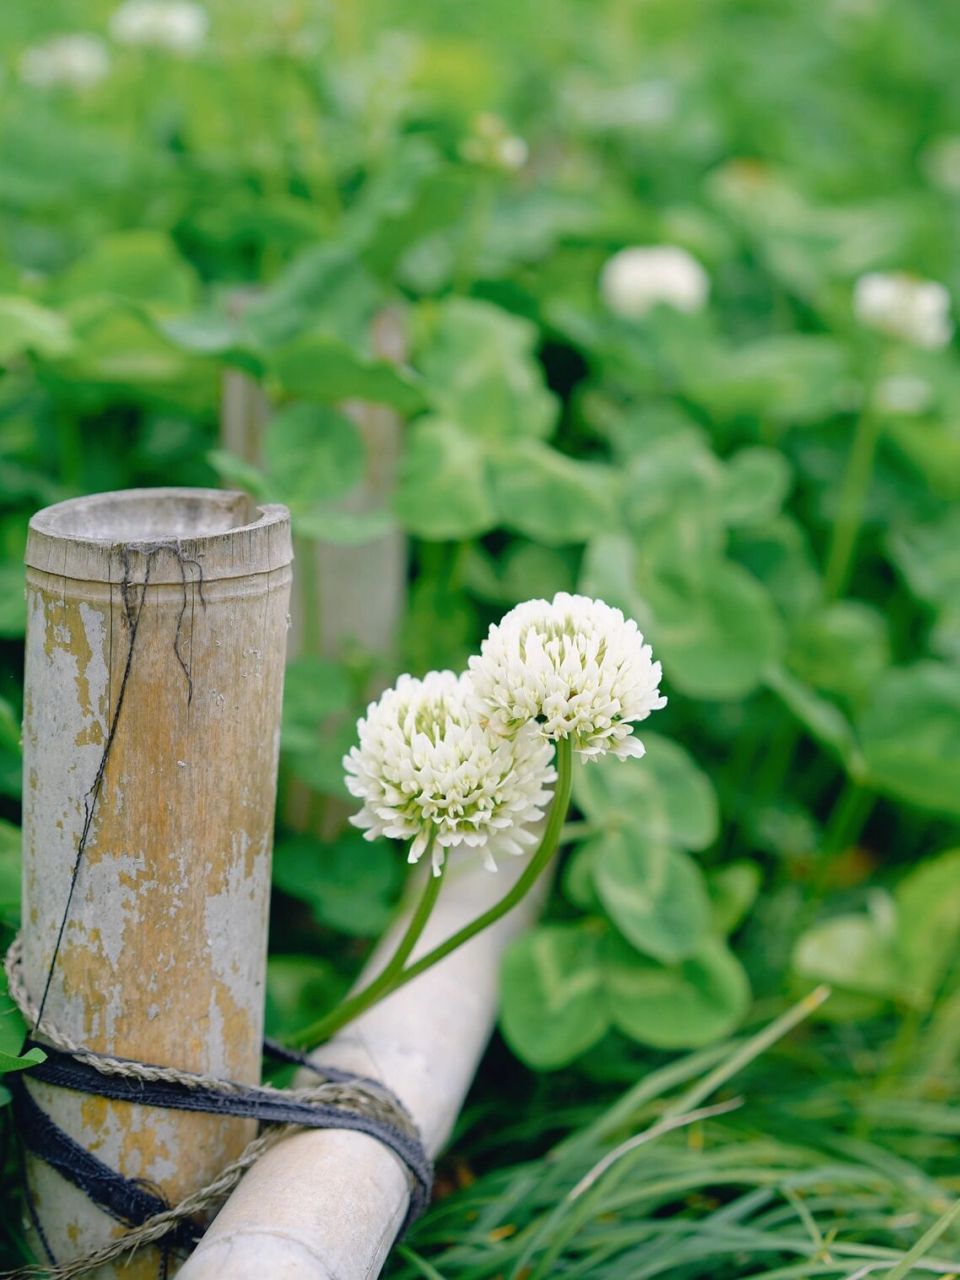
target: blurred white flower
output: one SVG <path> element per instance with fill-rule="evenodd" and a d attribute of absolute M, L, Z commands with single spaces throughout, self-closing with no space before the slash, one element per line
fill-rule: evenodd
<path fill-rule="evenodd" d="M 92 87 L 106 77 L 109 71 L 109 57 L 106 45 L 101 39 L 93 35 L 78 33 L 55 36 L 43 43 L 25 49 L 20 57 L 18 66 L 21 81 L 34 87 L 44 89 L 60 86 L 83 89 Z"/>
<path fill-rule="evenodd" d="M 658 304 L 664 304 L 683 312 L 691 313 L 701 310 L 706 303 L 709 292 L 709 279 L 705 270 L 686 250 L 677 246 L 632 247 L 622 250 L 608 260 L 601 271 L 600 294 L 610 310 L 623 317 L 633 319 L 642 317 Z"/>
<path fill-rule="evenodd" d="M 486 112 L 475 117 L 472 127 L 472 134 L 461 143 L 459 149 L 461 157 L 471 163 L 497 168 L 513 173 L 523 168 L 529 157 L 529 146 L 523 138 L 509 133 L 506 123 L 494 113 Z"/>
<path fill-rule="evenodd" d="M 953 325 L 950 319 L 950 296 L 945 286 L 938 282 L 923 279 L 904 273 L 868 273 L 858 279 L 854 285 L 853 306 L 856 317 L 865 326 L 923 348 L 936 349 L 948 344 L 953 334 Z"/>
<path fill-rule="evenodd" d="M 494 154 L 500 167 L 511 172 L 521 170 L 526 163 L 529 156 L 529 149 L 525 140 L 517 135 L 509 135 L 496 142 L 494 149 Z"/>
<path fill-rule="evenodd" d="M 569 737 L 575 750 L 587 759 L 609 752 L 622 759 L 643 754 L 643 745 L 633 734 L 633 725 L 667 703 L 658 689 L 662 671 L 634 622 L 601 601 L 560 592 L 552 600 L 530 600 L 516 607 L 490 629 L 479 656 L 469 659 L 474 691 L 498 731 L 509 735 L 536 721 L 541 736 L 553 740 Z"/>
<path fill-rule="evenodd" d="M 362 809 L 350 819 L 370 840 L 380 836 L 412 841 L 408 861 L 415 862 L 430 849 L 434 874 L 439 874 L 447 850 L 463 845 L 482 851 L 486 867 L 495 871 L 497 854 L 522 854 L 538 837 L 529 829 L 541 819 L 552 794 L 547 788 L 556 778 L 550 745 L 531 730 L 507 739 L 491 732 L 473 710 L 469 676 L 446 671 L 429 673 L 422 681 L 405 674 L 370 707 L 358 724 L 359 743 L 343 760 L 348 791 L 363 801 Z"/>
<path fill-rule="evenodd" d="M 918 376 L 907 374 L 888 375 L 879 381 L 875 393 L 875 401 L 879 408 L 889 413 L 907 415 L 917 415 L 923 413 L 931 407 L 933 400 L 933 393 L 929 382 Z"/>
<path fill-rule="evenodd" d="M 133 46 L 152 47 L 186 55 L 197 53 L 204 43 L 210 20 L 205 9 L 189 0 L 126 0 L 112 15 L 109 26 L 110 33 L 117 42 Z"/>

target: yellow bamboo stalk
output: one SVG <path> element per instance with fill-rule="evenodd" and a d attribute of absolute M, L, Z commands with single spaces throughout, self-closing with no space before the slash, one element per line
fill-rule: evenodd
<path fill-rule="evenodd" d="M 158 489 L 102 494 L 58 504 L 32 518 L 26 557 L 28 618 L 24 718 L 24 975 L 30 995 L 38 1001 L 50 975 L 44 1017 L 93 1050 L 253 1082 L 259 1081 L 272 835 L 291 558 L 288 513 L 280 506 L 253 508 L 245 495 L 211 490 Z M 148 1109 L 33 1083 L 30 1091 L 59 1126 L 123 1175 L 152 1182 L 172 1204 L 203 1185 L 242 1150 L 254 1127 L 250 1121 Z M 28 1187 L 45 1235 L 61 1262 L 115 1239 L 121 1228 L 46 1165 L 29 1162 Z M 139 620 L 124 695 L 59 951 L 50 970 L 84 820 L 124 680 L 133 617 Z M 100 1268 L 97 1279 L 156 1280 L 159 1255 L 149 1248 L 128 1264 Z"/>

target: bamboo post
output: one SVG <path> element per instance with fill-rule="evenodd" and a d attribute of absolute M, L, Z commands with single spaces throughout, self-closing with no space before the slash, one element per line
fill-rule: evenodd
<path fill-rule="evenodd" d="M 275 1145 L 249 1170 L 179 1273 L 178 1280 L 371 1280 L 380 1273 L 408 1207 L 408 1181 L 399 1160 L 374 1138 L 346 1131 L 301 1131 Z M 419 1127 L 428 1152 L 434 1156 L 448 1140 L 496 1017 L 499 964 L 506 944 L 534 918 L 542 902 L 544 883 L 507 916 L 357 1019 L 311 1057 L 385 1082 L 405 1103 Z M 522 861 L 508 859 L 495 875 L 473 862 L 451 871 L 415 955 L 442 941 L 502 897 L 523 869 Z M 365 983 L 387 960 L 397 937 L 384 940 L 360 982 Z M 304 1071 L 297 1084 L 315 1083 L 315 1077 Z"/>
<path fill-rule="evenodd" d="M 291 560 L 288 514 L 281 506 L 253 508 L 246 495 L 212 490 L 158 489 L 101 494 L 58 504 L 33 516 L 26 553 L 28 616 L 24 718 L 24 976 L 31 996 L 38 1001 L 50 976 L 44 1017 L 95 1051 L 257 1083 L 260 1066 L 272 833 Z M 32 1083 L 32 1094 L 58 1125 L 122 1174 L 154 1183 L 171 1204 L 205 1184 L 240 1152 L 254 1130 L 251 1121 L 149 1109 Z M 27 1183 L 39 1220 L 58 1261 L 68 1260 L 109 1242 L 122 1229 L 46 1165 L 31 1161 Z M 160 1256 L 148 1248 L 127 1265 L 100 1268 L 95 1276 L 156 1280 Z M 89 804 L 95 806 L 56 961 L 50 969 Z M 98 792 L 95 786 L 115 716 L 116 724 Z"/>
<path fill-rule="evenodd" d="M 338 657 L 349 644 L 357 644 L 369 654 L 386 658 L 393 656 L 400 621 L 406 606 L 407 543 L 403 532 L 396 527 L 365 542 L 349 545 L 309 541 L 296 546 L 300 569 L 294 586 L 290 656 L 312 651 L 317 656 Z M 344 504 L 344 510 L 355 515 L 367 514 L 390 503 L 402 441 L 402 418 L 387 406 L 352 399 L 338 406 L 354 423 L 366 446 L 367 466 L 362 481 Z M 228 368 L 223 379 L 220 429 L 223 446 L 255 466 L 262 461 L 262 444 L 271 409 L 261 384 L 243 371 Z M 377 357 L 400 365 L 409 354 L 403 317 L 395 308 L 386 308 L 373 319 L 371 346 Z M 256 298 L 256 290 L 238 291 L 232 303 L 235 314 L 241 314 Z"/>

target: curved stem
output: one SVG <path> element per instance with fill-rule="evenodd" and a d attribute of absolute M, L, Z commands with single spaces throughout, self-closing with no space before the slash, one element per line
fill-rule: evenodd
<path fill-rule="evenodd" d="M 551 859 L 559 842 L 559 838 L 569 805 L 572 781 L 572 750 L 568 739 L 560 739 L 557 750 L 558 780 L 547 824 L 540 844 L 525 870 L 508 893 L 497 903 L 470 923 L 405 969 L 393 986 L 395 990 L 437 963 L 505 915 L 522 900 Z"/>
<path fill-rule="evenodd" d="M 393 964 L 403 942 L 388 967 L 391 971 L 389 981 L 385 981 L 386 970 L 366 988 L 323 1019 L 297 1034 L 291 1042 L 298 1047 L 310 1047 L 318 1044 L 378 1000 L 395 991 L 454 951 L 501 918 L 520 902 L 536 881 L 556 851 L 564 821 L 569 807 L 572 784 L 572 749 L 569 739 L 561 739 L 557 745 L 557 784 L 541 842 L 521 876 L 499 902 L 406 968 L 396 971 Z M 404 960 L 409 955 L 415 942 L 416 937 L 405 952 Z M 414 926 L 412 920 L 404 942 Z"/>
<path fill-rule="evenodd" d="M 346 999 L 329 1013 L 293 1038 L 293 1044 L 299 1047 L 309 1047 L 320 1043 L 367 1008 L 388 991 L 403 968 L 422 932 L 438 898 L 446 862 L 443 863 L 438 874 L 428 873 L 424 888 L 398 946 L 385 967 L 367 986 Z"/>

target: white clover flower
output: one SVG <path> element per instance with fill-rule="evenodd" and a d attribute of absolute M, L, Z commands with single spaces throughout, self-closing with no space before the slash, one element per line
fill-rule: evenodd
<path fill-rule="evenodd" d="M 381 836 L 412 841 L 408 861 L 415 863 L 430 849 L 434 875 L 439 873 L 447 851 L 462 845 L 482 851 L 485 865 L 494 871 L 498 854 L 521 854 L 538 839 L 530 827 L 539 821 L 552 795 L 547 786 L 556 779 L 552 747 L 532 731 L 508 739 L 492 733 L 473 710 L 469 676 L 444 671 L 428 673 L 422 681 L 405 674 L 370 707 L 358 723 L 359 743 L 343 759 L 347 789 L 364 802 L 360 811 L 350 819 L 370 840 Z"/>
<path fill-rule="evenodd" d="M 495 728 L 508 735 L 536 721 L 541 736 L 553 740 L 569 737 L 575 750 L 586 759 L 609 752 L 622 759 L 643 754 L 643 745 L 633 734 L 633 725 L 667 703 L 659 690 L 661 671 L 635 622 L 599 600 L 560 592 L 550 602 L 540 599 L 521 603 L 490 629 L 479 656 L 469 659 L 474 693 L 486 709 Z"/>
<path fill-rule="evenodd" d="M 703 267 L 685 249 L 675 246 L 628 247 L 617 253 L 606 262 L 600 275 L 600 294 L 606 306 L 617 315 L 630 319 L 641 318 L 659 304 L 664 304 L 682 312 L 691 313 L 701 310 L 705 306 L 709 292 L 709 279 Z"/>
<path fill-rule="evenodd" d="M 927 380 L 910 374 L 892 374 L 880 380 L 874 394 L 876 405 L 886 412 L 899 415 L 913 416 L 921 414 L 930 409 L 934 400 L 933 389 Z"/>
<path fill-rule="evenodd" d="M 471 135 L 460 144 L 459 151 L 462 158 L 471 163 L 497 168 L 509 172 L 516 172 L 523 168 L 529 157 L 529 147 L 524 138 L 509 133 L 506 123 L 498 115 L 484 111 L 473 120 Z"/>
<path fill-rule="evenodd" d="M 42 89 L 62 86 L 81 90 L 91 88 L 105 78 L 109 71 L 109 55 L 104 41 L 93 35 L 78 33 L 55 36 L 43 43 L 25 49 L 19 59 L 18 67 L 21 80 L 26 84 Z"/>
<path fill-rule="evenodd" d="M 203 45 L 209 25 L 209 18 L 205 9 L 189 0 L 126 0 L 111 16 L 109 29 L 113 38 L 119 43 L 135 46 L 156 48 L 179 54 L 190 55 L 199 51 Z"/>
<path fill-rule="evenodd" d="M 865 326 L 923 348 L 938 349 L 949 343 L 953 333 L 953 325 L 950 319 L 950 294 L 940 282 L 926 280 L 903 273 L 868 273 L 857 280 L 854 289 L 853 304 L 856 317 Z"/>

